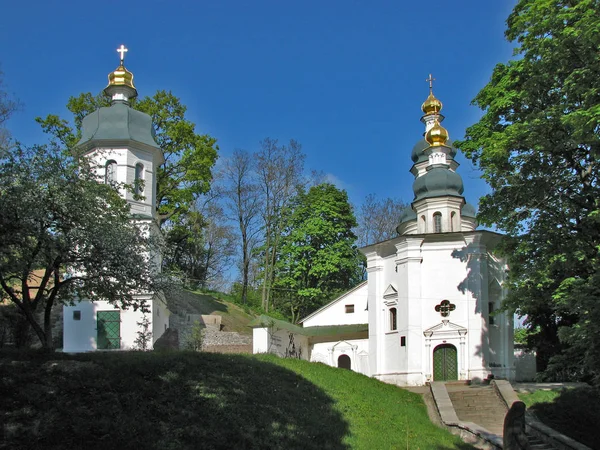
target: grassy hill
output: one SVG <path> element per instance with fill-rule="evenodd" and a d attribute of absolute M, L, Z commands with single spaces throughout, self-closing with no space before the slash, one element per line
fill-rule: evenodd
<path fill-rule="evenodd" d="M 4 423 L 4 436 L 0 448 L 21 449 L 122 449 L 399 449 L 468 449 L 473 448 L 429 422 L 425 406 L 419 396 L 353 372 L 298 360 L 281 359 L 268 355 L 252 356 L 178 352 L 168 353 L 119 352 L 76 355 L 0 354 L 0 416 Z"/>
<path fill-rule="evenodd" d="M 239 306 L 234 303 L 226 301 L 220 294 L 208 294 L 189 290 L 179 289 L 167 293 L 167 301 L 171 312 L 182 316 L 186 314 L 199 314 L 206 315 L 213 314 L 222 316 L 223 331 L 234 331 L 241 334 L 252 335 L 252 330 L 247 326 L 250 321 L 256 317 Z"/>

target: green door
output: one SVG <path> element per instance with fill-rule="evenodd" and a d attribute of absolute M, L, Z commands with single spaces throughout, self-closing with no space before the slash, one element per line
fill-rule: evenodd
<path fill-rule="evenodd" d="M 120 311 L 97 311 L 97 349 L 120 349 Z"/>
<path fill-rule="evenodd" d="M 450 344 L 442 344 L 435 347 L 433 354 L 434 381 L 449 381 L 458 379 L 457 355 L 457 351 L 456 347 Z"/>

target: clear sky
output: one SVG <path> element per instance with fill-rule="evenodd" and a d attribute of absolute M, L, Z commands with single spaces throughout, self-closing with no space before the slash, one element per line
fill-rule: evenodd
<path fill-rule="evenodd" d="M 427 75 L 434 74 L 434 93 L 444 104 L 445 125 L 452 139 L 462 138 L 466 127 L 477 121 L 480 111 L 469 103 L 487 82 L 496 63 L 508 61 L 513 49 L 504 38 L 505 22 L 515 0 L 486 1 L 466 0 L 395 1 L 321 0 L 231 0 L 163 1 L 153 0 L 105 1 L 101 2 L 24 0 L 4 3 L 2 9 L 5 19 L 0 30 L 0 67 L 5 72 L 5 86 L 24 102 L 24 108 L 8 124 L 15 137 L 29 145 L 46 141 L 33 118 L 54 112 L 67 118 L 65 106 L 68 96 L 87 91 L 97 93 L 107 85 L 107 74 L 118 66 L 117 47 L 124 43 L 129 49 L 125 61 L 141 96 L 153 94 L 157 89 L 169 89 L 188 106 L 189 118 L 197 124 L 197 131 L 217 137 L 221 156 L 228 156 L 236 147 L 254 151 L 263 137 L 300 141 L 307 156 L 306 167 L 324 172 L 358 204 L 369 193 L 412 201 L 411 149 L 423 134 L 420 106 L 428 94 Z M 459 155 L 467 200 L 474 204 L 487 187 L 471 164 Z"/>

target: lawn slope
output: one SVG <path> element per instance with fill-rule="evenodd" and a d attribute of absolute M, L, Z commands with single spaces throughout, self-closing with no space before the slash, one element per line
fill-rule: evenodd
<path fill-rule="evenodd" d="M 166 294 L 169 307 L 172 313 L 183 316 L 186 314 L 197 314 L 206 315 L 213 314 L 222 316 L 223 331 L 234 331 L 242 334 L 251 335 L 253 331 L 247 326 L 256 316 L 247 312 L 240 306 L 222 299 L 218 294 L 209 294 L 193 291 L 181 289 L 177 289 Z"/>
<path fill-rule="evenodd" d="M 0 448 L 21 449 L 125 449 L 467 449 L 472 448 L 429 422 L 425 408 L 419 396 L 349 371 L 303 361 L 279 359 L 268 355 L 252 356 L 174 352 L 169 354 L 133 352 L 76 355 L 0 354 L 0 418 L 4 425 Z"/>
<path fill-rule="evenodd" d="M 589 386 L 565 389 L 557 391 L 539 390 L 532 393 L 522 393 L 517 395 L 527 406 L 528 410 L 534 412 L 538 419 L 552 428 L 592 448 L 599 448 L 600 438 L 600 389 Z"/>

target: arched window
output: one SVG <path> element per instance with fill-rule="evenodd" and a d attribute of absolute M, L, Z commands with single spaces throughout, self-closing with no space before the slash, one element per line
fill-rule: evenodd
<path fill-rule="evenodd" d="M 441 233 L 442 231 L 442 217 L 441 213 L 437 212 L 433 214 L 434 232 L 437 233 Z"/>
<path fill-rule="evenodd" d="M 456 218 L 456 212 L 452 211 L 454 212 L 451 212 L 450 221 L 451 231 L 456 231 L 456 227 L 457 228 L 455 224 Z"/>
<path fill-rule="evenodd" d="M 110 160 L 106 162 L 105 169 L 105 183 L 108 184 L 112 185 L 116 183 L 116 175 L 117 165 L 116 161 L 112 160 Z"/>
<path fill-rule="evenodd" d="M 141 195 L 143 192 L 143 182 L 144 168 L 143 164 L 139 163 L 137 163 L 135 167 L 134 191 L 136 195 Z"/>
<path fill-rule="evenodd" d="M 392 331 L 397 330 L 397 309 L 395 308 L 390 308 L 389 312 L 390 324 L 390 330 Z"/>

